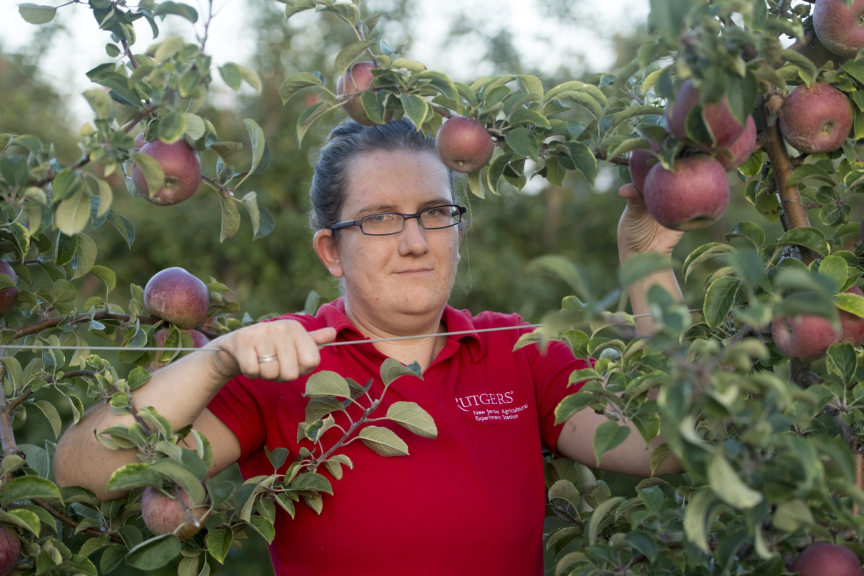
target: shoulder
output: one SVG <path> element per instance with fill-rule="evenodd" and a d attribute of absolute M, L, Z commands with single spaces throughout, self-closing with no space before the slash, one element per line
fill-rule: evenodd
<path fill-rule="evenodd" d="M 298 322 L 308 331 L 316 330 L 325 327 L 318 320 L 317 318 L 307 314 L 297 313 L 288 313 L 280 316 L 266 319 L 261 322 L 274 322 L 290 320 Z"/>

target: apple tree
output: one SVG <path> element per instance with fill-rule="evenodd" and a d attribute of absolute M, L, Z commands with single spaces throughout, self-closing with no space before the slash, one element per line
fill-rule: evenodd
<path fill-rule="evenodd" d="M 864 338 L 860 225 L 852 214 L 853 195 L 864 190 L 864 164 L 856 156 L 864 128 L 864 40 L 855 24 L 864 9 L 863 1 L 652 0 L 648 39 L 622 69 L 548 87 L 534 75 L 484 77 L 466 85 L 405 56 L 405 46 L 391 47 L 377 29 L 381 13 L 367 13 L 359 1 L 288 0 L 286 18 L 308 9 L 334 14 L 357 36 L 336 55 L 337 79 L 310 70 L 287 75 L 280 92 L 285 103 L 301 91 L 317 93 L 295 128 L 301 144 L 314 123 L 340 107 L 361 124 L 374 125 L 405 117 L 431 136 L 443 162 L 465 176 L 470 193 L 494 202 L 500 186 L 524 187 L 535 176 L 558 186 L 570 172 L 594 181 L 601 161 L 612 164 L 639 189 L 656 221 L 682 231 L 713 225 L 729 203 L 729 177 L 741 179 L 756 221 L 783 224 L 784 235 L 773 239 L 758 222 L 741 221 L 719 241 L 699 246 L 677 269 L 683 281 L 709 264 L 702 307 L 694 311 L 655 286 L 648 293 L 655 333 L 641 336 L 626 309 L 626 289 L 639 279 L 671 264 L 665 256 L 644 253 L 623 263 L 615 292 L 597 295 L 581 265 L 550 255 L 532 264 L 561 276 L 574 291 L 519 347 L 561 340 L 579 357 L 597 359 L 593 367 L 570 375 L 577 388 L 555 410 L 559 422 L 588 407 L 607 416 L 593 441 L 597 461 L 627 438 L 631 421 L 646 443 L 661 434 L 667 442 L 653 452 L 652 468 L 674 453 L 686 471 L 642 480 L 633 494 L 617 494 L 590 468 L 563 458 L 546 457 L 548 548 L 556 574 L 861 574 L 864 453 L 859 362 Z M 0 136 L 1 249 L 0 290 L 3 386 L 0 390 L 0 559 L 0 571 L 88 573 L 109 572 L 121 564 L 153 570 L 178 557 L 180 574 L 204 573 L 252 533 L 271 541 L 278 508 L 291 515 L 301 501 L 318 512 L 352 463 L 338 449 L 357 438 L 382 455 L 408 455 L 408 444 L 392 431 L 368 423 L 379 403 L 361 384 L 324 371 L 308 379 L 306 420 L 297 431 L 310 447 L 293 456 L 281 448 L 268 453 L 275 472 L 235 486 L 205 476 L 213 450 L 198 431 L 175 429 L 153 409 L 131 401 L 152 371 L 217 336 L 254 321 L 223 296 L 229 288 L 212 277 L 207 284 L 176 267 L 155 275 L 143 289 L 135 284 L 126 310 L 110 300 L 117 276 L 96 260 L 95 243 L 83 230 L 109 223 L 132 246 L 134 224 L 111 209 L 112 190 L 103 178 L 122 169 L 129 194 L 165 207 L 186 200 L 202 182 L 216 193 L 222 216 L 221 241 L 237 232 L 242 202 L 258 238 L 272 231 L 272 218 L 253 192 L 234 196 L 249 176 L 265 169 L 271 153 L 255 120 L 246 120 L 251 150 L 250 169 L 236 172 L 245 145 L 222 140 L 200 111 L 212 78 L 207 46 L 212 4 L 201 24 L 197 10 L 181 2 L 144 0 L 134 8 L 109 0 L 89 0 L 98 27 L 111 37 L 105 51 L 112 60 L 86 73 L 100 87 L 84 92 L 95 118 L 81 129 L 80 159 L 65 167 L 49 144 L 27 135 Z M 50 466 L 51 446 L 18 445 L 15 434 L 35 407 L 45 415 L 57 434 L 64 424 L 50 398 L 68 400 L 75 425 L 84 411 L 74 385 L 136 422 L 96 433 L 105 447 L 138 449 L 140 462 L 117 470 L 105 489 L 130 491 L 124 499 L 101 503 L 85 489 L 55 486 Z M 154 37 L 166 16 L 199 23 L 196 43 L 175 36 L 138 51 L 135 21 L 147 22 Z M 418 434 L 434 438 L 436 424 L 414 404 L 403 403 L 383 416 Z M 228 86 L 261 85 L 255 72 L 228 61 L 217 68 Z M 77 307 L 75 280 L 90 274 L 104 282 L 105 293 Z M 19 15 L 34 25 L 52 20 L 57 8 L 23 3 Z M 334 426 L 333 412 L 360 402 L 364 415 L 346 431 Z M 416 367 L 389 361 L 382 366 L 382 381 L 419 376 Z M 199 154 L 209 149 L 217 156 L 214 178 L 202 175 Z M 118 363 L 105 360 L 88 332 L 118 349 Z M 196 450 L 180 444 L 193 434 Z"/>

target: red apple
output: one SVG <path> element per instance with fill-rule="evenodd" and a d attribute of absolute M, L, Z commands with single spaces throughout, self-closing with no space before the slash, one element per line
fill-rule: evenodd
<path fill-rule="evenodd" d="M 829 61 L 833 63 L 835 69 L 839 68 L 848 58 L 830 52 L 821 41 L 816 37 L 798 52 L 809 59 L 816 66 L 820 68 L 826 65 Z"/>
<path fill-rule="evenodd" d="M 712 149 L 725 148 L 731 145 L 744 131 L 745 125 L 738 122 L 732 114 L 725 94 L 718 102 L 705 104 L 703 108 L 703 114 L 707 124 L 713 135 L 716 143 Z M 669 130 L 679 141 L 696 146 L 704 151 L 711 150 L 708 146 L 694 144 L 687 136 L 685 127 L 687 116 L 695 106 L 700 105 L 700 95 L 698 90 L 690 79 L 682 84 L 677 93 L 674 103 L 667 103 L 665 114 Z"/>
<path fill-rule="evenodd" d="M 813 25 L 816 36 L 827 49 L 834 53 L 847 58 L 854 58 L 860 49 L 864 47 L 864 0 L 852 0 L 850 6 L 843 0 L 818 0 L 813 10 Z"/>
<path fill-rule="evenodd" d="M 135 138 L 134 143 L 134 148 L 140 150 L 146 144 L 143 133 L 139 133 Z"/>
<path fill-rule="evenodd" d="M 148 155 L 157 160 L 165 175 L 165 181 L 163 187 L 157 192 L 148 191 L 147 183 L 143 173 L 136 163 L 133 168 L 132 175 L 135 186 L 141 193 L 144 198 L 155 204 L 164 206 L 177 204 L 191 197 L 198 189 L 201 178 L 201 166 L 199 156 L 183 139 L 169 145 L 157 139 L 147 143 L 140 149 L 140 153 Z"/>
<path fill-rule="evenodd" d="M 829 152 L 841 147 L 848 135 L 854 121 L 854 113 L 851 101 L 840 91 L 832 86 L 821 83 L 814 83 L 810 89 L 803 84 L 796 87 L 786 98 L 781 111 L 779 126 L 784 139 L 794 148 L 801 153 L 814 153 Z"/>
<path fill-rule="evenodd" d="M 864 345 L 864 318 L 863 318 L 842 310 L 839 312 L 841 323 L 841 333 L 840 341 L 850 343 L 856 346 Z M 864 296 L 864 292 L 857 286 L 852 286 L 844 292 Z"/>
<path fill-rule="evenodd" d="M 154 275 L 147 283 L 144 290 L 144 304 L 152 314 L 169 322 L 182 329 L 194 328 L 206 319 L 210 301 L 208 289 L 203 282 L 182 268 L 172 267 L 161 271 Z"/>
<path fill-rule="evenodd" d="M 190 336 L 194 348 L 200 348 L 207 344 L 210 340 L 203 334 L 196 330 L 187 329 L 182 331 Z M 163 328 L 155 332 L 154 339 L 158 348 L 163 348 L 166 340 L 170 334 L 170 329 Z M 165 366 L 166 363 L 159 362 L 157 355 L 157 360 L 153 360 L 147 368 L 151 373 Z M 182 343 L 177 345 L 182 345 Z"/>
<path fill-rule="evenodd" d="M 338 97 L 344 94 L 351 94 L 368 89 L 373 86 L 374 80 L 371 70 L 377 68 L 374 62 L 360 62 L 354 65 L 342 76 L 338 77 L 336 93 Z M 367 126 L 373 126 L 380 125 L 370 119 L 363 108 L 361 100 L 359 96 L 354 96 L 346 100 L 344 107 L 345 110 L 352 119 L 361 124 Z"/>
<path fill-rule="evenodd" d="M 17 287 L 9 287 L 0 290 L 0 316 L 5 315 L 11 308 L 14 302 L 18 292 Z M 11 265 L 0 259 L 0 274 L 7 274 L 17 285 L 18 278 Z"/>
<path fill-rule="evenodd" d="M 5 526 L 0 526 L 0 576 L 6 576 L 11 573 L 19 556 L 21 542 L 16 532 L 10 528 Z"/>
<path fill-rule="evenodd" d="M 646 177 L 651 168 L 657 163 L 657 156 L 646 150 L 636 150 L 631 153 L 628 163 L 631 179 L 634 185 L 640 193 L 643 191 Z M 660 146 L 649 140 L 650 147 L 653 152 L 660 152 Z"/>
<path fill-rule="evenodd" d="M 181 540 L 185 540 L 199 531 L 209 516 L 209 506 L 201 505 L 193 508 L 187 493 L 183 490 L 178 488 L 175 492 L 179 493 L 180 499 L 167 496 L 152 486 L 148 486 L 142 495 L 141 508 L 144 523 L 154 535 L 173 533 Z M 198 522 L 197 526 L 191 521 L 184 507 L 188 508 L 192 519 Z"/>
<path fill-rule="evenodd" d="M 436 138 L 436 150 L 443 163 L 454 171 L 465 173 L 475 172 L 483 167 L 490 159 L 494 150 L 494 144 L 491 137 L 485 128 L 472 118 L 461 116 L 455 116 L 446 120 L 438 131 Z"/>
<path fill-rule="evenodd" d="M 791 567 L 791 572 L 796 572 L 801 576 L 862 576 L 862 564 L 857 555 L 851 550 L 841 545 L 822 542 L 809 546 L 800 554 Z"/>
<path fill-rule="evenodd" d="M 749 115 L 744 132 L 727 148 L 718 152 L 716 158 L 724 168 L 728 172 L 734 171 L 752 155 L 756 145 L 757 132 L 755 122 L 752 116 Z"/>
<path fill-rule="evenodd" d="M 663 226 L 677 230 L 690 230 L 707 226 L 714 222 L 722 216 L 729 202 L 729 185 L 725 171 L 719 162 L 707 155 L 700 155 L 677 159 L 674 172 L 667 170 L 659 162 L 650 170 L 644 184 L 643 194 L 648 212 Z"/>
<path fill-rule="evenodd" d="M 781 318 L 772 322 L 771 331 L 774 342 L 784 354 L 792 358 L 807 362 L 813 361 L 825 355 L 829 346 L 838 343 L 840 338 L 840 333 L 833 328 L 830 321 L 822 317 L 810 315 L 803 315 L 790 318 Z"/>

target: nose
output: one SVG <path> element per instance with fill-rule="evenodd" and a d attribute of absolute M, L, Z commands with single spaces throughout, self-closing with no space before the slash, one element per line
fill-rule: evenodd
<path fill-rule="evenodd" d="M 429 249 L 425 239 L 426 230 L 422 227 L 418 218 L 410 218 L 405 221 L 403 232 L 399 236 L 400 239 L 399 250 L 401 256 L 420 255 L 426 253 Z"/>

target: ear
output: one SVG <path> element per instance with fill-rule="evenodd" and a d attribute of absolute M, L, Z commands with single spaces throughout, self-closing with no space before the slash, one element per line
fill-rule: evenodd
<path fill-rule="evenodd" d="M 337 241 L 333 236 L 333 231 L 328 229 L 318 230 L 314 235 L 313 240 L 313 247 L 318 257 L 333 276 L 337 278 L 342 278 L 344 274 L 341 263 Z"/>

